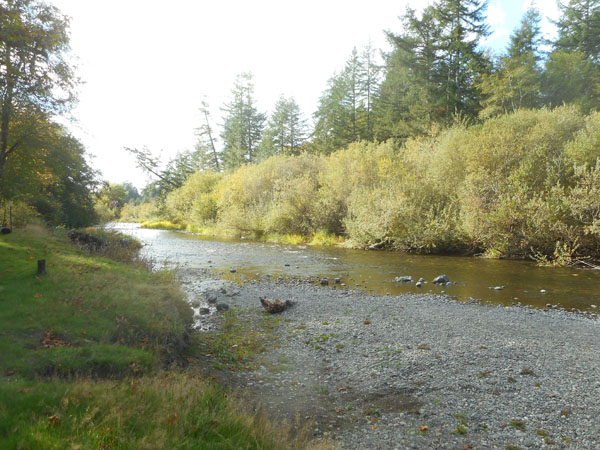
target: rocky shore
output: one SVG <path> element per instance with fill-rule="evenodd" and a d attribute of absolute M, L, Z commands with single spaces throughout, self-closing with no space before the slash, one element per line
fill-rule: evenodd
<path fill-rule="evenodd" d="M 260 357 L 258 369 L 249 372 L 217 373 L 217 377 L 246 391 L 270 416 L 289 423 L 310 422 L 315 438 L 328 440 L 345 449 L 391 449 L 566 448 L 583 449 L 600 448 L 600 322 L 564 311 L 492 306 L 456 302 L 444 296 L 431 295 L 375 296 L 334 286 L 321 286 L 294 280 L 256 281 L 238 284 L 215 279 L 200 281 L 198 272 L 182 271 L 183 284 L 197 308 L 197 319 L 204 329 L 218 326 L 219 314 L 205 314 L 221 303 L 241 313 L 248 324 L 266 314 L 261 306 L 260 296 L 292 302 L 293 306 L 280 314 L 282 319 L 277 329 L 277 344 Z"/>

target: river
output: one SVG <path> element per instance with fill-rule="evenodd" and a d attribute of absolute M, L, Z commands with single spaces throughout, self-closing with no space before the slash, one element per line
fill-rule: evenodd
<path fill-rule="evenodd" d="M 143 229 L 137 224 L 120 223 L 112 225 L 115 229 L 135 237 L 145 244 L 141 254 L 152 259 L 157 266 L 178 267 L 213 270 L 225 279 L 241 282 L 264 277 L 310 279 L 316 282 L 325 277 L 333 287 L 335 278 L 340 278 L 344 288 L 371 292 L 384 295 L 417 292 L 444 293 L 459 300 L 479 299 L 484 303 L 517 304 L 541 308 L 549 304 L 564 308 L 592 312 L 600 312 L 600 271 L 589 269 L 540 267 L 529 261 L 496 260 L 471 257 L 415 255 L 385 251 L 370 251 L 331 247 L 293 246 L 232 239 L 215 238 L 177 231 Z M 414 283 L 394 283 L 394 277 L 411 276 L 415 281 L 422 277 L 427 281 L 420 288 Z M 446 286 L 433 285 L 432 280 L 440 274 L 446 274 L 453 284 Z"/>

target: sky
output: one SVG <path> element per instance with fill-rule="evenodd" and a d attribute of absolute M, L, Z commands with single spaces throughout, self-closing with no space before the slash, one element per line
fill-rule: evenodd
<path fill-rule="evenodd" d="M 401 32 L 400 17 L 408 4 L 419 11 L 428 2 L 411 0 L 305 0 L 298 2 L 275 0 L 160 0 L 48 0 L 70 18 L 71 52 L 81 81 L 77 103 L 66 126 L 80 139 L 92 156 L 91 165 L 100 171 L 102 179 L 120 183 L 128 181 L 141 188 L 151 179 L 135 166 L 135 160 L 123 149 L 146 147 L 166 161 L 178 152 L 193 149 L 196 139 L 194 131 L 201 123 L 199 108 L 204 99 L 210 104 L 212 116 L 217 127 L 223 122 L 220 107 L 229 100 L 236 75 L 245 72 L 253 73 L 257 105 L 260 111 L 269 113 L 279 96 L 294 97 L 307 118 L 311 117 L 329 78 L 343 67 L 354 47 L 361 48 L 370 43 L 376 49 L 389 50 L 383 31 Z M 513 30 L 532 0 L 490 0 L 488 6 L 488 22 L 493 32 L 482 44 L 499 52 L 503 51 Z M 537 0 L 536 5 L 543 15 L 556 19 L 558 13 L 555 0 Z M 546 23 L 544 29 L 550 34 L 551 26 Z"/>

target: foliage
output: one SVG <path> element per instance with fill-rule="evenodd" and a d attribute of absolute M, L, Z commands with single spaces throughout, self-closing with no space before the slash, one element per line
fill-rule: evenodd
<path fill-rule="evenodd" d="M 257 152 L 266 118 L 265 114 L 259 112 L 255 106 L 254 87 L 251 73 L 243 73 L 238 75 L 231 93 L 232 97 L 231 101 L 222 108 L 225 114 L 222 136 L 224 146 L 223 151 L 223 164 L 226 169 L 235 169 L 245 164 L 254 162 L 257 157 Z"/>
<path fill-rule="evenodd" d="M 552 110 L 521 110 L 492 118 L 481 124 L 469 126 L 459 124 L 426 137 L 414 138 L 399 148 L 392 140 L 381 144 L 358 142 L 327 156 L 318 157 L 308 154 L 272 157 L 259 164 L 245 166 L 230 174 L 198 173 L 182 188 L 169 196 L 170 218 L 183 226 L 203 226 L 271 239 L 297 235 L 297 242 L 309 242 L 316 236 L 343 235 L 356 245 L 364 247 L 376 244 L 398 249 L 422 252 L 466 253 L 485 252 L 489 254 L 523 258 L 546 256 L 549 260 L 566 262 L 581 255 L 598 256 L 600 249 L 600 207 L 595 201 L 600 191 L 600 171 L 597 161 L 600 156 L 600 115 L 596 113 L 585 117 L 573 106 Z M 207 199 L 211 199 L 209 215 L 196 212 Z"/>
<path fill-rule="evenodd" d="M 5 165 L 9 157 L 23 151 L 24 141 L 28 140 L 35 128 L 14 126 L 18 115 L 24 113 L 48 119 L 49 115 L 65 111 L 72 102 L 72 92 L 76 82 L 72 69 L 66 59 L 66 54 L 69 48 L 68 21 L 55 7 L 36 0 L 10 0 L 0 5 L 0 91 L 0 195 L 7 184 L 4 174 Z"/>

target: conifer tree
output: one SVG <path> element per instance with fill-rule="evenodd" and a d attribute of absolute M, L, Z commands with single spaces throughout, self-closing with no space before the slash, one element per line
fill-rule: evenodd
<path fill-rule="evenodd" d="M 480 74 L 486 70 L 487 63 L 482 52 L 478 47 L 478 42 L 489 34 L 488 27 L 484 22 L 487 5 L 486 1 L 478 0 L 439 0 L 434 9 L 440 28 L 440 51 L 443 57 L 443 62 L 441 69 L 444 76 L 443 82 L 447 120 L 459 114 L 469 117 L 475 116 L 479 109 L 479 97 L 476 87 Z"/>
<path fill-rule="evenodd" d="M 600 63 L 600 0 L 569 0 L 567 4 L 559 2 L 559 7 L 562 13 L 561 17 L 557 22 L 558 34 L 558 38 L 554 46 L 555 50 L 570 52 L 580 51 L 587 59 L 596 64 Z"/>
<path fill-rule="evenodd" d="M 224 146 L 223 153 L 223 166 L 228 169 L 233 169 L 255 161 L 257 156 L 257 151 L 266 118 L 265 114 L 258 111 L 255 105 L 254 94 L 254 87 L 251 73 L 243 73 L 238 75 L 233 89 L 231 102 L 224 105 L 222 109 L 225 114 L 222 136 Z"/>
<path fill-rule="evenodd" d="M 514 113 L 517 109 L 537 107 L 541 105 L 541 73 L 538 63 L 540 61 L 539 48 L 542 42 L 540 23 L 542 17 L 536 8 L 530 8 L 524 15 L 519 26 L 511 36 L 506 56 L 500 58 L 494 71 L 489 74 L 483 74 L 479 85 L 482 95 L 481 104 L 485 108 L 479 113 L 484 119 L 498 114 Z"/>
<path fill-rule="evenodd" d="M 260 158 L 265 159 L 275 154 L 298 154 L 307 137 L 307 129 L 306 120 L 302 117 L 302 113 L 294 98 L 285 99 L 282 95 L 276 103 L 275 108 L 271 116 L 263 133 L 259 150 Z"/>

